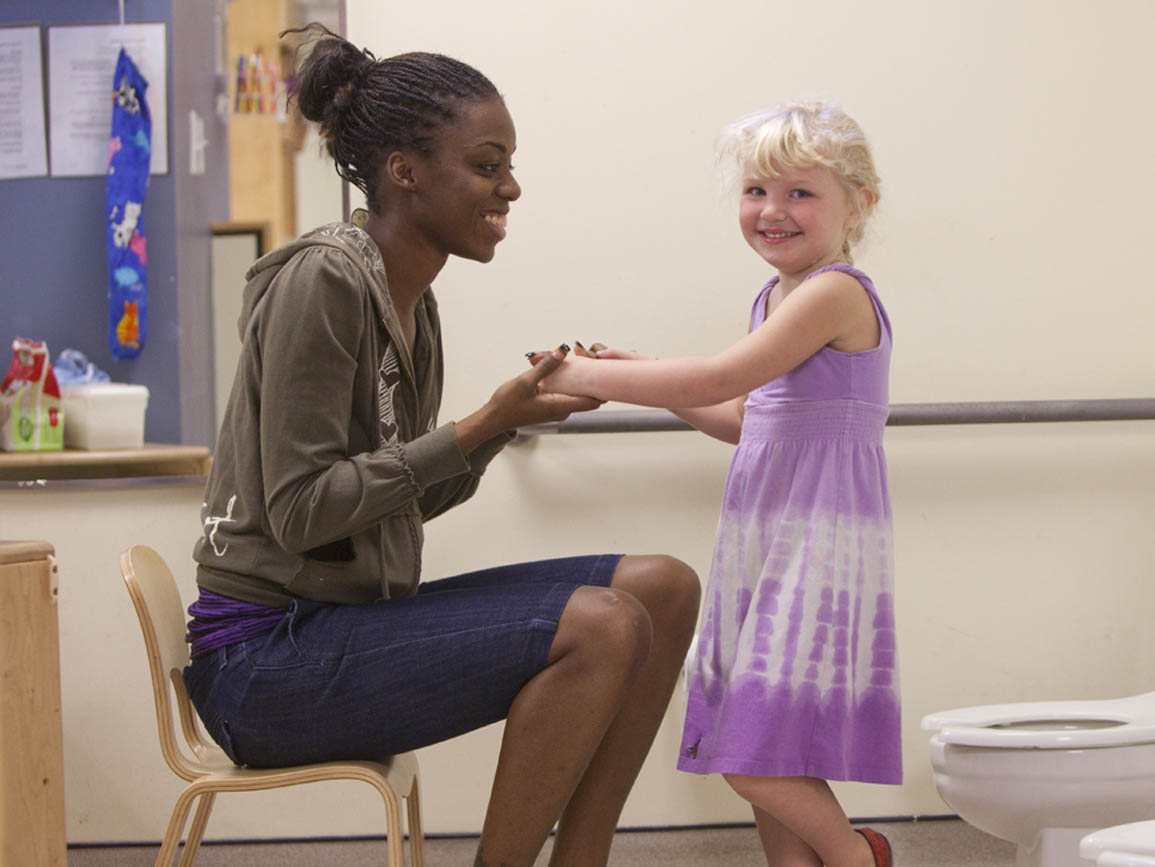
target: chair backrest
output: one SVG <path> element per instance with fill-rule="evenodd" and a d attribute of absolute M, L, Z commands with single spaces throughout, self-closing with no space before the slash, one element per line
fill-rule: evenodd
<path fill-rule="evenodd" d="M 185 612 L 174 577 L 163 559 L 155 550 L 142 544 L 126 549 L 121 556 L 121 571 L 138 616 L 144 639 L 153 689 L 160 744 L 166 762 L 175 773 L 187 781 L 191 781 L 211 770 L 204 763 L 224 754 L 201 734 L 183 680 L 182 673 L 190 658 L 185 636 L 186 631 Z M 176 736 L 177 719 L 195 759 L 190 760 L 180 748 Z"/>

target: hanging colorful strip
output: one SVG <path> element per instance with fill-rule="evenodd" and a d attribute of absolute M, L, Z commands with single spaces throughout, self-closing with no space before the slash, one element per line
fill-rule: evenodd
<path fill-rule="evenodd" d="M 111 135 L 106 187 L 107 207 L 107 245 L 109 269 L 109 303 L 108 338 L 111 355 L 120 360 L 131 360 L 139 355 L 145 343 L 147 316 L 147 251 L 143 211 L 149 176 L 151 145 L 151 118 L 145 95 L 148 84 L 123 48 L 118 57 L 114 81 Z"/>

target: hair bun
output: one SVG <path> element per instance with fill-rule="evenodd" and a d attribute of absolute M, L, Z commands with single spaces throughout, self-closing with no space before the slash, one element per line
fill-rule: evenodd
<path fill-rule="evenodd" d="M 285 32 L 304 33 L 304 38 L 298 47 L 298 56 L 305 55 L 298 61 L 293 94 L 303 116 L 308 120 L 318 123 L 324 138 L 331 138 L 340 124 L 341 119 L 350 104 L 353 92 L 358 88 L 374 62 L 372 55 L 357 48 L 319 24 L 311 24 L 299 30 Z"/>
<path fill-rule="evenodd" d="M 377 207 L 377 182 L 382 158 L 395 149 L 431 154 L 443 126 L 456 120 L 463 103 L 484 99 L 501 98 L 491 81 L 470 65 L 438 53 L 410 52 L 378 60 L 372 52 L 358 48 L 321 25 L 314 23 L 285 33 L 300 34 L 291 94 L 303 118 L 318 125 L 320 134 L 340 176 L 363 191 L 371 209 Z"/>

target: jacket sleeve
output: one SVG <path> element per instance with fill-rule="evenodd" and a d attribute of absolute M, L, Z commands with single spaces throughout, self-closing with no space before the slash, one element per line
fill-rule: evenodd
<path fill-rule="evenodd" d="M 429 520 L 464 502 L 473 496 L 488 465 L 505 446 L 516 437 L 512 432 L 505 432 L 479 445 L 468 457 L 468 469 L 465 473 L 428 487 L 420 499 L 421 512 L 424 519 Z"/>
<path fill-rule="evenodd" d="M 304 250 L 286 263 L 270 286 L 258 312 L 257 336 L 260 354 L 259 413 L 261 460 L 267 513 L 272 534 L 284 549 L 297 554 L 364 530 L 389 515 L 412 509 L 425 490 L 470 470 L 450 425 L 445 425 L 407 443 L 385 445 L 373 451 L 349 455 L 350 427 L 356 395 L 375 385 L 377 373 L 359 364 L 359 348 L 365 344 L 366 330 L 374 327 L 372 308 L 362 275 L 343 252 L 322 246 Z M 368 432 L 360 432 L 360 441 L 375 441 Z"/>

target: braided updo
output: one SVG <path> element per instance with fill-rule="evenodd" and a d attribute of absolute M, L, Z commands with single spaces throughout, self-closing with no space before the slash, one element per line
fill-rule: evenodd
<path fill-rule="evenodd" d="M 340 176 L 364 191 L 371 210 L 376 211 L 376 182 L 381 161 L 391 152 L 407 149 L 428 155 L 432 151 L 437 129 L 455 118 L 462 104 L 500 97 L 496 88 L 483 74 L 467 64 L 439 53 L 413 52 L 378 60 L 369 50 L 361 50 L 317 23 L 285 33 L 304 33 L 307 54 L 297 69 L 290 91 L 305 119 L 316 122 Z"/>

